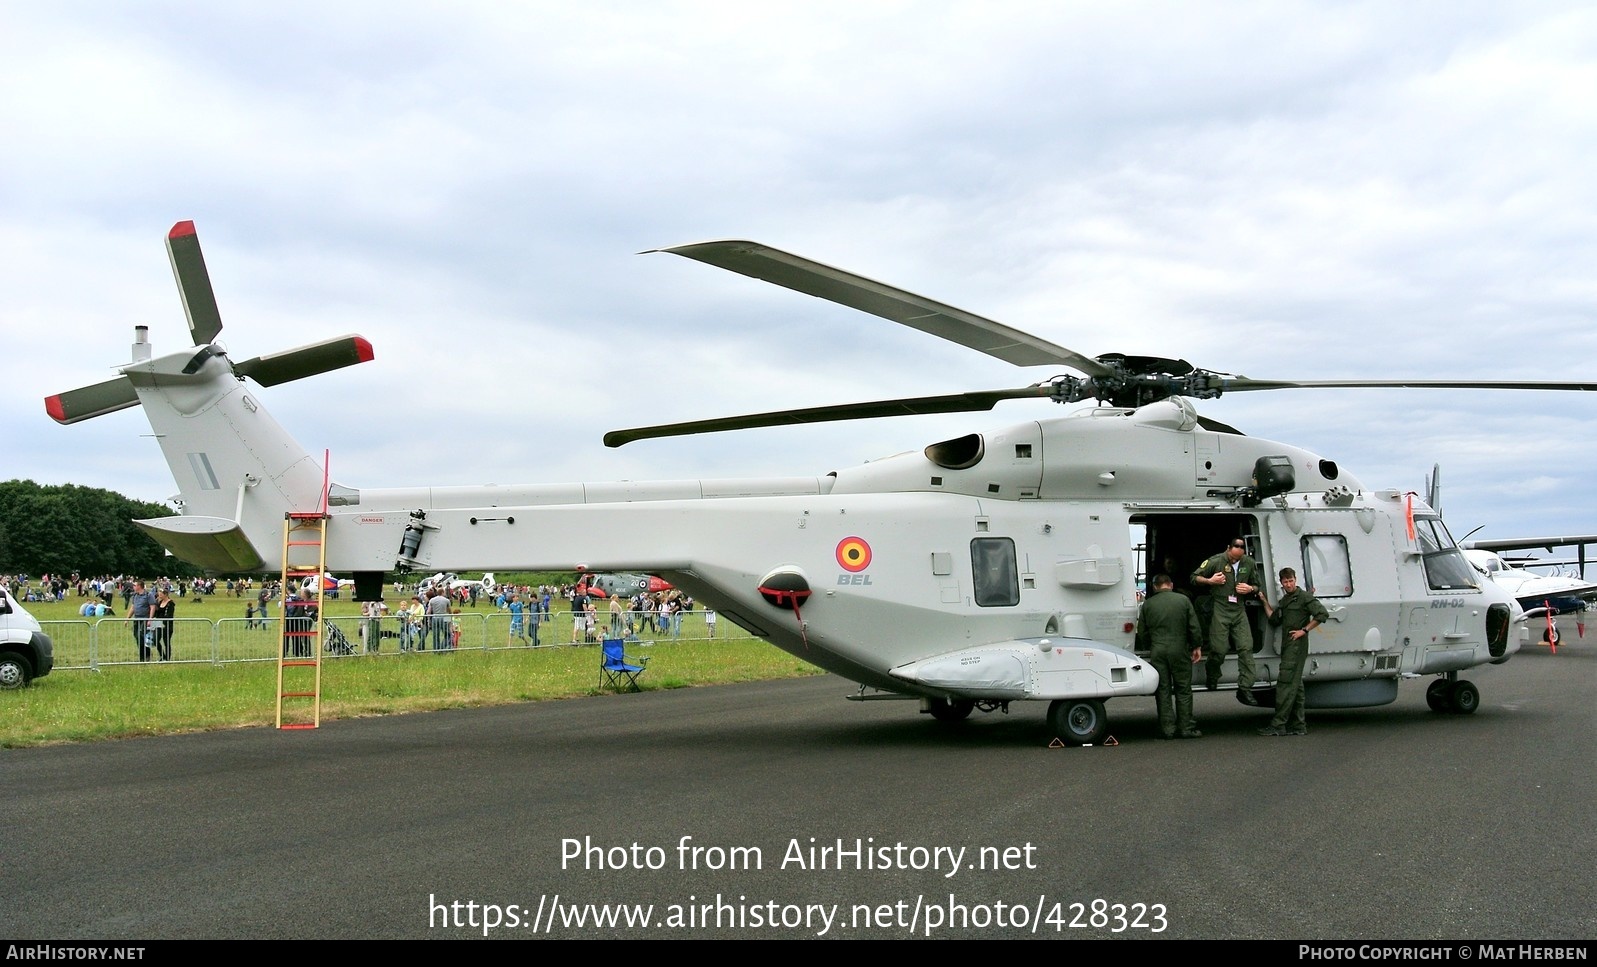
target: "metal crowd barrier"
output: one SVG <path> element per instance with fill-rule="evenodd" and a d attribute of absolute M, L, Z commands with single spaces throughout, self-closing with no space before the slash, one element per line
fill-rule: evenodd
<path fill-rule="evenodd" d="M 658 616 L 646 622 L 627 612 L 613 626 L 608 613 L 600 612 L 590 633 L 585 619 L 568 611 L 540 615 L 524 614 L 518 628 L 507 611 L 485 613 L 467 612 L 442 616 L 423 616 L 419 621 L 393 614 L 377 619 L 342 615 L 324 619 L 324 657 L 333 658 L 367 654 L 390 655 L 471 649 L 486 650 L 595 644 L 610 636 L 642 644 L 671 640 L 704 640 L 719 637 L 748 637 L 739 628 L 710 625 L 702 611 L 687 613 L 676 624 Z M 181 617 L 162 622 L 114 617 L 85 620 L 52 620 L 39 622 L 54 644 L 55 669 L 95 669 L 105 665 L 139 664 L 141 633 L 151 625 L 170 624 L 170 661 L 194 664 L 276 660 L 283 646 L 282 622 L 279 613 L 260 617 Z M 148 661 L 159 661 L 163 642 L 152 640 Z"/>

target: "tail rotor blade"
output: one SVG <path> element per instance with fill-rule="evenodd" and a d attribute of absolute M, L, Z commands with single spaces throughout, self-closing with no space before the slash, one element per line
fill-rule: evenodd
<path fill-rule="evenodd" d="M 167 237 L 167 249 L 193 340 L 194 345 L 206 345 L 215 341 L 223 326 L 193 222 L 182 221 L 173 226 Z"/>
<path fill-rule="evenodd" d="M 361 336 L 347 335 L 279 353 L 256 357 L 233 366 L 233 371 L 240 376 L 247 376 L 263 386 L 270 386 L 368 361 L 375 357 L 369 342 Z M 63 392 L 45 399 L 46 412 L 59 423 L 69 424 L 118 411 L 135 405 L 140 401 L 132 382 L 123 374 L 107 381 Z M 200 367 L 193 366 L 181 375 L 167 373 L 167 381 L 183 380 Z M 209 347 L 201 351 L 196 361 L 221 354 L 219 350 Z"/>
<path fill-rule="evenodd" d="M 136 405 L 139 399 L 132 384 L 124 375 L 96 384 L 68 391 L 46 398 L 45 405 L 48 414 L 59 423 L 69 424 L 103 415 Z"/>
<path fill-rule="evenodd" d="M 374 358 L 374 351 L 369 341 L 357 335 L 346 335 L 281 352 L 256 357 L 234 364 L 234 373 L 251 379 L 263 386 L 271 386 L 369 361 Z"/>

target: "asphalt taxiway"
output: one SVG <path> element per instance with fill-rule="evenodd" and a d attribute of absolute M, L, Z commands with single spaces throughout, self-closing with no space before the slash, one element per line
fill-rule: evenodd
<path fill-rule="evenodd" d="M 1472 671 L 1483 701 L 1472 717 L 1430 713 L 1415 681 L 1387 708 L 1311 714 L 1308 737 L 1259 738 L 1260 713 L 1224 694 L 1198 695 L 1199 741 L 1158 741 L 1151 698 L 1110 702 L 1115 746 L 1048 748 L 1040 703 L 945 726 L 901 702 L 844 703 L 850 684 L 828 677 L 328 723 L 315 732 L 248 730 L 0 752 L 0 804 L 7 819 L 0 935 L 20 939 L 391 937 L 1103 937 L 1395 939 L 1588 939 L 1597 936 L 1597 836 L 1590 815 L 1597 798 L 1597 640 L 1523 652 L 1504 666 Z"/>

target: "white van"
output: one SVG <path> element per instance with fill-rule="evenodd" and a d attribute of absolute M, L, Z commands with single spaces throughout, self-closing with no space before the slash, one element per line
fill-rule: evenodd
<path fill-rule="evenodd" d="M 53 646 L 49 637 L 44 634 L 38 621 L 21 606 L 4 586 L 0 586 L 0 690 L 18 689 L 26 685 L 31 679 L 47 675 L 53 667 Z"/>

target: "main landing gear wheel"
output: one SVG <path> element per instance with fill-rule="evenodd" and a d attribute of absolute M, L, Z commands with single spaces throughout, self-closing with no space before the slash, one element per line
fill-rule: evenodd
<path fill-rule="evenodd" d="M 1445 712 L 1452 711 L 1448 693 L 1451 683 L 1445 679 L 1437 679 L 1430 684 L 1426 691 L 1426 700 L 1430 709 L 1435 712 Z"/>
<path fill-rule="evenodd" d="M 933 718 L 940 722 L 957 722 L 968 718 L 974 709 L 974 702 L 966 700 L 933 699 L 930 703 L 929 710 Z"/>
<path fill-rule="evenodd" d="M 1479 705 L 1480 700 L 1478 688 L 1468 681 L 1460 680 L 1451 684 L 1448 695 L 1449 706 L 1453 712 L 1460 714 L 1471 714 L 1475 712 Z"/>
<path fill-rule="evenodd" d="M 1050 704 L 1047 715 L 1049 727 L 1060 740 L 1072 745 L 1096 744 L 1107 735 L 1108 721 L 1102 700 L 1091 699 L 1087 700 L 1055 700 Z"/>

